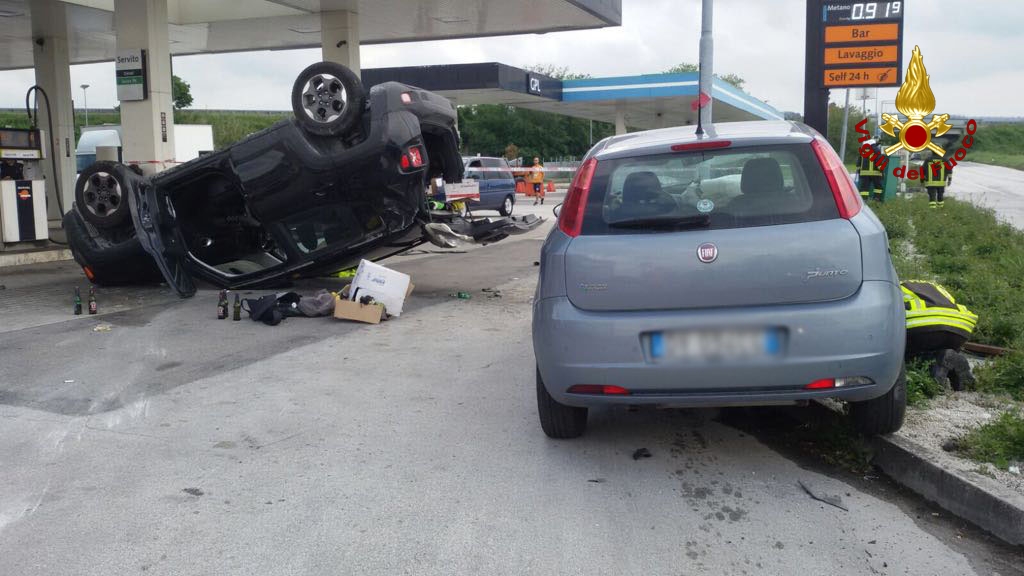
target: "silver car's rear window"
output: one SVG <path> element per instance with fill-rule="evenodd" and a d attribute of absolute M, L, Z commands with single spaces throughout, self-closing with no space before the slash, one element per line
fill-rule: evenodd
<path fill-rule="evenodd" d="M 839 218 L 834 198 L 811 147 L 806 144 L 730 148 L 719 150 L 651 155 L 600 161 L 591 186 L 582 227 L 581 234 L 604 234 L 664 231 L 688 227 L 716 229 L 786 224 Z"/>

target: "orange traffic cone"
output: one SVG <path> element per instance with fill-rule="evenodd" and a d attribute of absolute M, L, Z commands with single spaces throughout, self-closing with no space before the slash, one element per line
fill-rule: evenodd
<path fill-rule="evenodd" d="M 515 187 L 515 192 L 518 194 L 527 194 L 527 189 L 526 182 L 522 180 L 516 180 Z"/>
<path fill-rule="evenodd" d="M 547 184 L 547 192 L 555 192 L 555 186 L 553 182 L 554 181 L 548 181 Z"/>

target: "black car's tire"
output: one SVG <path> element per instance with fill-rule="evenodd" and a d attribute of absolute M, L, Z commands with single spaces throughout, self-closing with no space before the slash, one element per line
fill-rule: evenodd
<path fill-rule="evenodd" d="M 539 369 L 536 370 L 536 388 L 538 407 L 538 412 L 542 429 L 548 437 L 558 439 L 567 439 L 579 437 L 585 431 L 587 424 L 588 408 L 567 406 L 556 401 L 547 391 L 540 374 Z"/>
<path fill-rule="evenodd" d="M 324 136 L 342 136 L 347 134 L 357 123 L 364 108 L 365 96 L 361 82 L 349 68 L 337 63 L 325 61 L 310 65 L 299 74 L 293 86 L 291 97 L 293 112 L 298 123 L 303 129 L 313 134 Z"/>
<path fill-rule="evenodd" d="M 502 205 L 499 209 L 499 213 L 503 216 L 510 216 L 513 210 L 515 202 L 513 195 L 508 195 L 503 201 Z"/>
<path fill-rule="evenodd" d="M 96 227 L 103 228 L 114 228 L 123 224 L 130 214 L 127 195 L 127 189 L 116 173 L 117 163 L 110 161 L 98 161 L 85 168 L 80 174 L 75 185 L 75 201 L 83 217 Z"/>
<path fill-rule="evenodd" d="M 895 384 L 886 394 L 877 398 L 861 402 L 849 402 L 849 412 L 855 429 L 862 434 L 870 436 L 894 433 L 902 427 L 906 410 L 907 400 L 906 377 L 905 371 L 902 367 Z"/>
<path fill-rule="evenodd" d="M 65 214 L 63 221 L 63 226 L 66 232 L 69 246 L 76 262 L 86 270 L 87 277 L 95 284 L 108 286 L 128 284 L 158 282 L 162 281 L 162 277 L 151 256 L 147 253 L 133 234 L 120 241 L 97 240 L 90 234 L 77 208 Z"/>

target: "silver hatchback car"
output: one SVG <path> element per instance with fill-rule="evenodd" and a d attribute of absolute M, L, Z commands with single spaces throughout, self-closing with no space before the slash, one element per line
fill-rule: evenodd
<path fill-rule="evenodd" d="M 901 427 L 907 401 L 904 375 L 905 317 L 903 301 L 889 253 L 885 228 L 861 200 L 834 148 L 812 128 L 793 122 L 719 123 L 699 137 L 692 126 L 627 134 L 602 140 L 588 153 L 560 209 L 558 224 L 544 242 L 532 324 L 539 417 L 546 435 L 556 438 L 577 437 L 586 429 L 588 407 L 612 404 L 653 404 L 683 406 L 777 405 L 826 398 L 846 400 L 855 426 L 864 434 L 887 434 Z"/>

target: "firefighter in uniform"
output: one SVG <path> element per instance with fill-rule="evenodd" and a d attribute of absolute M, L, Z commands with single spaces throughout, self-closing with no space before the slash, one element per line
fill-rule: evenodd
<path fill-rule="evenodd" d="M 925 185 L 929 198 L 929 206 L 933 209 L 944 207 L 944 193 L 947 182 L 947 177 L 951 171 L 947 171 L 946 167 L 941 158 L 936 157 L 925 163 L 926 170 Z"/>
<path fill-rule="evenodd" d="M 946 349 L 959 350 L 973 332 L 979 318 L 962 304 L 957 304 L 952 295 L 942 285 L 922 280 L 908 280 L 900 283 L 906 312 L 907 350 L 908 354 L 915 354 Z"/>
<path fill-rule="evenodd" d="M 880 198 L 882 193 L 881 185 L 882 181 L 882 173 L 874 163 L 869 159 L 859 155 L 857 165 L 859 190 L 862 197 L 866 198 L 871 197 Z M 882 154 L 881 149 L 876 140 L 872 138 L 865 142 L 871 147 L 872 153 L 872 157 L 878 158 Z"/>

